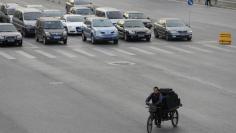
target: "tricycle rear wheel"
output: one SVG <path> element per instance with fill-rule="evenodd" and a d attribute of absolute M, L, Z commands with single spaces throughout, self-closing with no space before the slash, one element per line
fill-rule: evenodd
<path fill-rule="evenodd" d="M 178 116 L 178 111 L 177 110 L 173 110 L 175 111 L 171 112 L 171 120 L 173 127 L 177 127 L 178 123 L 179 115 Z"/>

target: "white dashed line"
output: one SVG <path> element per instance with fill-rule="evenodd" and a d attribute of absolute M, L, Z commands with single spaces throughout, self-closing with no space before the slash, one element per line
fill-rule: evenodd
<path fill-rule="evenodd" d="M 75 58 L 76 56 L 73 54 L 67 52 L 63 50 L 54 50 L 61 54 L 67 57 L 71 58 Z"/>
<path fill-rule="evenodd" d="M 79 49 L 73 49 L 74 51 L 87 56 L 91 57 L 95 57 L 95 55 L 89 53 L 83 50 Z"/>
<path fill-rule="evenodd" d="M 129 47 L 129 48 L 142 53 L 150 55 L 154 55 L 154 53 L 138 48 L 134 47 Z"/>
<path fill-rule="evenodd" d="M 36 52 L 40 54 L 49 58 L 55 58 L 57 57 L 53 55 L 43 51 L 39 50 L 35 50 Z"/>
<path fill-rule="evenodd" d="M 33 59 L 37 58 L 23 51 L 17 50 L 19 51 L 14 51 L 17 53 L 27 58 L 32 59 Z"/>
<path fill-rule="evenodd" d="M 137 55 L 135 54 L 130 52 L 117 48 L 113 48 L 114 50 L 119 52 L 122 53 L 129 55 Z"/>
<path fill-rule="evenodd" d="M 156 51 L 168 54 L 173 54 L 173 52 L 159 48 L 152 46 L 149 47 L 149 48 Z"/>
<path fill-rule="evenodd" d="M 116 56 L 116 55 L 112 53 L 99 48 L 94 48 L 94 50 L 102 53 L 109 56 Z"/>

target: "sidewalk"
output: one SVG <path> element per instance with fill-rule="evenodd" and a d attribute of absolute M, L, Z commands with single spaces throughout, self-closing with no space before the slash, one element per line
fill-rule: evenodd
<path fill-rule="evenodd" d="M 235 9 L 236 11 L 236 0 L 211 0 L 212 6 L 223 8 Z M 204 5 L 205 4 L 205 0 L 192 0 L 195 2 L 193 3 Z M 179 1 L 183 1 L 183 2 L 188 0 L 176 0 Z"/>

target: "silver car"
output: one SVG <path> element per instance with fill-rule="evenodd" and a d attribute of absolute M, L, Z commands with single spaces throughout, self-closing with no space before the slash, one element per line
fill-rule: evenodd
<path fill-rule="evenodd" d="M 9 45 L 14 44 L 21 47 L 22 45 L 22 37 L 21 33 L 17 31 L 14 25 L 10 23 L 0 23 L 0 44 L 1 46 L 5 46 Z"/>

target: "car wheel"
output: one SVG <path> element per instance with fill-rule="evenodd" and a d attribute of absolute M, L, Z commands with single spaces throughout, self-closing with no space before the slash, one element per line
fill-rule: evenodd
<path fill-rule="evenodd" d="M 191 41 L 192 39 L 192 37 L 187 37 L 187 41 Z"/>
<path fill-rule="evenodd" d="M 36 42 L 39 42 L 39 39 L 37 35 L 35 35 L 35 38 Z"/>
<path fill-rule="evenodd" d="M 87 40 L 86 35 L 85 37 L 84 33 L 82 33 L 82 40 L 85 41 Z"/>
<path fill-rule="evenodd" d="M 154 31 L 155 38 L 159 38 L 159 35 L 157 30 L 155 28 Z"/>
<path fill-rule="evenodd" d="M 94 43 L 95 45 L 96 41 L 93 35 L 91 35 L 91 41 L 93 45 Z"/>
<path fill-rule="evenodd" d="M 148 42 L 150 42 L 151 38 L 152 37 L 147 37 L 146 40 Z"/>
<path fill-rule="evenodd" d="M 47 45 L 48 43 L 47 39 L 46 38 L 45 36 L 43 39 L 43 44 Z"/>
<path fill-rule="evenodd" d="M 113 39 L 113 44 L 118 44 L 118 39 L 114 40 Z"/>
<path fill-rule="evenodd" d="M 64 45 L 67 45 L 67 40 L 66 38 L 63 42 Z"/>
<path fill-rule="evenodd" d="M 169 41 L 170 39 L 167 33 L 165 36 L 166 41 Z"/>
<path fill-rule="evenodd" d="M 127 33 L 125 33 L 124 38 L 125 41 L 129 41 L 129 38 Z"/>
<path fill-rule="evenodd" d="M 16 44 L 18 45 L 16 46 L 22 47 L 22 45 L 23 41 L 22 40 Z"/>

